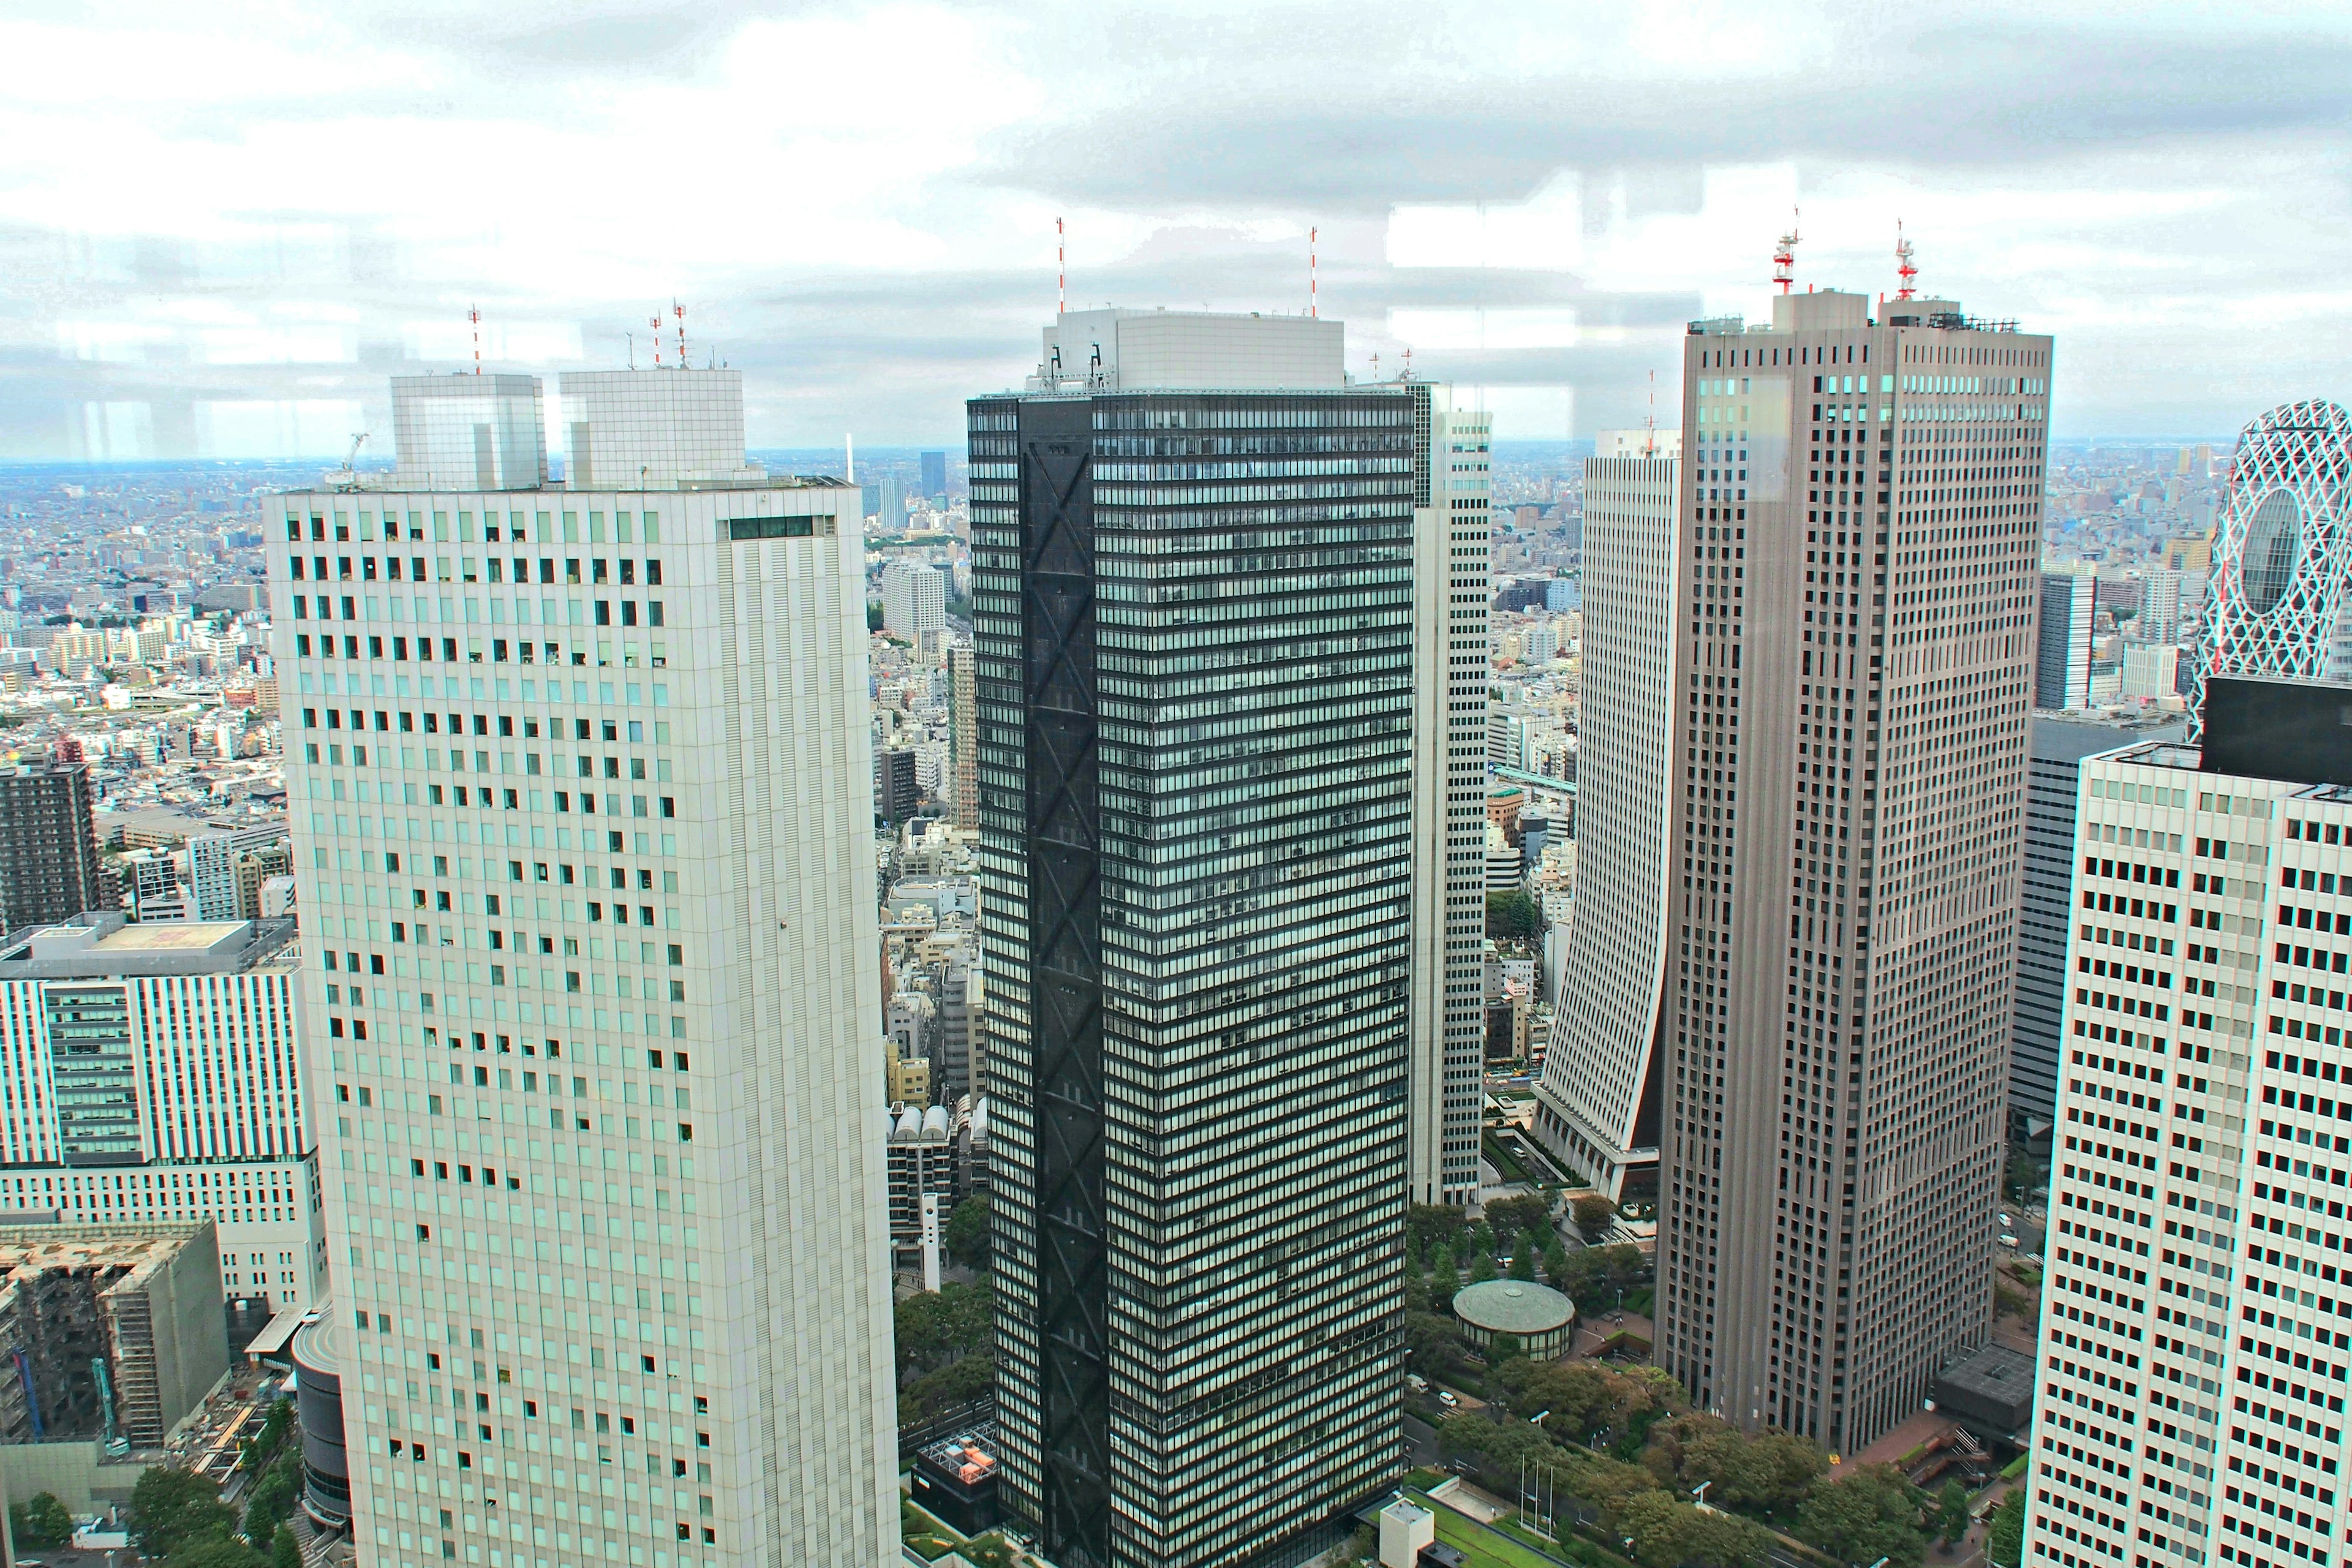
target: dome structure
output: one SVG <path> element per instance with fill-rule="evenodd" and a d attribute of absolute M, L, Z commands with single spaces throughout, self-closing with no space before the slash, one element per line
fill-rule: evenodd
<path fill-rule="evenodd" d="M 2193 738 L 2200 728 L 2204 684 L 2213 673 L 2315 679 L 2352 679 L 2352 416 L 2334 402 L 2311 399 L 2270 409 L 2243 428 L 2233 458 L 2231 484 L 2214 531 L 2210 580 L 2198 635 L 2188 699 Z"/>
<path fill-rule="evenodd" d="M 1451 1303 L 1464 1340 L 1479 1350 L 1488 1349 L 1498 1333 L 1514 1335 L 1525 1353 L 1534 1359 L 1555 1358 L 1567 1351 L 1576 1314 L 1574 1304 L 1561 1292 L 1534 1281 L 1504 1279 L 1475 1283 L 1456 1293 Z"/>

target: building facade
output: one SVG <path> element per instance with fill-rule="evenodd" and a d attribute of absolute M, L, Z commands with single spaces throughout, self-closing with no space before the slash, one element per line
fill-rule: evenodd
<path fill-rule="evenodd" d="M 283 825 L 274 825 L 192 836 L 187 844 L 190 918 L 208 921 L 257 918 L 257 911 L 246 912 L 244 864 L 251 858 L 287 837 Z M 257 892 L 258 877 L 251 879 Z"/>
<path fill-rule="evenodd" d="M 953 768 L 953 807 L 955 826 L 967 831 L 978 830 L 978 749 L 979 731 L 976 706 L 977 691 L 973 649 L 967 644 L 957 644 L 948 649 L 948 666 L 950 687 L 950 737 Z"/>
<path fill-rule="evenodd" d="M 2194 736 L 2206 677 L 2217 672 L 2335 679 L 2352 677 L 2352 414 L 2333 401 L 2309 400 L 2271 408 L 2243 428 L 2232 460 L 2230 486 L 2211 542 L 2210 576 L 2186 685 Z"/>
<path fill-rule="evenodd" d="M 880 577 L 886 632 L 912 640 L 926 633 L 937 633 L 945 627 L 945 580 L 938 569 L 922 562 L 892 561 L 884 567 Z"/>
<path fill-rule="evenodd" d="M 2352 1522 L 2341 1471 L 2346 1354 L 2336 1263 L 2347 1244 L 2339 1088 L 2352 1073 L 2344 1031 L 2352 901 L 2352 790 L 2309 781 L 2301 758 L 2147 742 L 2084 761 L 2074 925 L 2042 1312 L 2041 1390 L 2028 1495 L 2027 1563 L 2187 1567 L 2331 1561 Z M 2327 741 L 2352 688 L 2326 689 L 2317 725 Z M 2350 755 L 2325 774 L 2352 779 Z"/>
<path fill-rule="evenodd" d="M 83 911 L 117 908 L 120 893 L 100 865 L 91 820 L 92 797 L 86 767 L 79 763 L 37 761 L 11 769 L 0 769 L 0 931 L 66 921 Z"/>
<path fill-rule="evenodd" d="M 1655 1194 L 1660 1107 L 1658 1037 L 1666 1002 L 1669 911 L 1675 889 L 1666 835 L 1676 766 L 1671 752 L 1678 577 L 1679 435 L 1671 432 L 1634 455 L 1587 458 L 1584 474 L 1583 683 L 1579 713 L 1576 909 L 1537 1098 L 1535 1132 L 1552 1154 L 1613 1200 Z M 1621 444 L 1604 434 L 1603 451 Z"/>
<path fill-rule="evenodd" d="M 1686 341 L 1673 764 L 1671 982 L 1663 1124 L 1656 1359 L 1706 1408 L 1746 1426 L 1769 1424 L 1853 1453 L 1916 1411 L 1941 1363 L 1990 1331 L 1989 1214 L 1997 1196 L 2022 846 L 2050 340 L 1978 322 L 1948 300 L 1893 300 L 1874 321 L 1862 296 L 1823 291 L 1776 298 L 1770 326 L 1696 321 Z"/>
<path fill-rule="evenodd" d="M 769 479 L 743 462 L 738 374 L 673 370 L 566 374 L 568 487 L 288 492 L 266 507 L 304 957 L 297 984 L 313 1081 L 333 1099 L 322 1154 L 338 1309 L 352 1312 L 359 1397 L 346 1400 L 353 1532 L 369 1562 L 633 1560 L 657 1568 L 709 1568 L 776 1559 L 879 1564 L 898 1551 L 887 1213 L 876 1047 L 881 1037 L 862 549 L 839 483 Z M 586 1493 L 627 1477 L 625 1499 L 597 1508 Z M 470 1468 L 501 1500 L 493 1510 L 459 1478 Z M 446 1373 L 391 1377 L 446 1356 Z"/>
<path fill-rule="evenodd" d="M 257 1331 L 274 1310 L 318 1300 L 326 1267 L 311 1109 L 304 1102 L 292 983 L 298 962 L 292 922 L 184 922 L 155 928 L 131 926 L 111 910 L 16 932 L 0 954 L 0 1075 L 12 1088 L 0 1108 L 0 1210 L 74 1224 L 217 1224 L 221 1297 L 249 1305 Z"/>
<path fill-rule="evenodd" d="M 1449 1041 L 1414 1034 L 1416 833 L 1445 792 L 1424 769 L 1437 738 L 1417 725 L 1416 668 L 1484 658 L 1483 624 L 1445 618 L 1437 573 L 1415 577 L 1424 555 L 1483 574 L 1484 530 L 1442 503 L 1450 462 L 1483 484 L 1484 451 L 1452 452 L 1440 388 L 1347 382 L 1337 321 L 1157 312 L 1073 312 L 1050 326 L 1031 390 L 969 404 L 980 752 L 981 911 L 998 1317 L 998 1395 L 1007 1500 L 1062 1568 L 1250 1563 L 1355 1505 L 1393 1476 L 1398 1432 L 1397 1258 L 1413 1117 L 1416 1051 L 1433 1072 Z M 1467 790 L 1465 837 L 1479 842 L 1478 792 Z M 1466 964 L 1475 1017 L 1481 958 L 1474 942 Z M 1477 724 L 1458 738 L 1476 764 Z"/>
<path fill-rule="evenodd" d="M 2045 710 L 2077 710 L 2092 705 L 2092 651 L 2096 582 L 2091 573 L 2042 573 L 2040 586 L 2040 617 L 2034 674 L 2033 706 Z"/>

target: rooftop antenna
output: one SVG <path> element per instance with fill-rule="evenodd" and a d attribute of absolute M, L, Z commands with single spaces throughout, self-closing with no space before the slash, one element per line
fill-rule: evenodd
<path fill-rule="evenodd" d="M 845 433 L 845 479 L 848 482 L 855 483 L 854 437 L 854 433 Z"/>
<path fill-rule="evenodd" d="M 1400 380 L 1409 380 L 1412 374 L 1411 364 L 1412 350 L 1408 345 L 1403 352 L 1403 362 L 1402 368 L 1400 374 Z"/>
<path fill-rule="evenodd" d="M 1380 356 L 1376 351 L 1370 355 L 1372 380 L 1377 383 L 1379 376 L 1379 363 Z"/>
<path fill-rule="evenodd" d="M 1319 281 L 1318 270 L 1318 244 L 1319 229 L 1310 226 L 1310 319 L 1319 318 Z"/>
<path fill-rule="evenodd" d="M 661 365 L 660 348 L 660 331 L 662 323 L 661 317 L 657 314 L 649 319 L 649 324 L 652 330 L 654 351 L 654 364 L 656 369 Z"/>
<path fill-rule="evenodd" d="M 1914 262 L 1913 246 L 1904 235 L 1901 221 L 1898 217 L 1898 236 L 1895 252 L 1898 262 L 1897 272 L 1901 281 L 1897 296 L 1898 300 L 1908 300 L 1915 296 L 1917 269 Z"/>
<path fill-rule="evenodd" d="M 469 307 L 469 321 L 472 325 L 474 374 L 478 376 L 481 370 L 481 357 L 479 326 L 481 316 L 478 307 Z"/>
<path fill-rule="evenodd" d="M 1775 265 L 1774 279 L 1780 286 L 1781 293 L 1785 295 L 1792 291 L 1794 252 L 1801 237 L 1798 223 L 1799 209 L 1792 207 L 1792 220 L 1790 229 L 1780 237 L 1773 258 Z"/>
<path fill-rule="evenodd" d="M 1057 216 L 1056 221 L 1057 287 L 1057 316 L 1066 313 L 1066 237 L 1064 219 Z"/>
<path fill-rule="evenodd" d="M 1658 454 L 1655 435 L 1655 372 L 1653 368 L 1648 374 L 1648 406 L 1644 423 L 1646 431 L 1644 453 L 1645 458 L 1654 458 Z"/>
<path fill-rule="evenodd" d="M 635 369 L 634 355 L 634 332 L 625 332 L 625 336 L 627 345 L 627 361 L 628 368 L 632 370 Z"/>
<path fill-rule="evenodd" d="M 677 368 L 683 369 L 689 368 L 683 324 L 684 315 L 683 306 L 673 298 L 672 313 L 676 321 L 676 336 Z"/>

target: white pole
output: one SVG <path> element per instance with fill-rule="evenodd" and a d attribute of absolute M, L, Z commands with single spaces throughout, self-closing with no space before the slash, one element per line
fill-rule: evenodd
<path fill-rule="evenodd" d="M 851 483 L 855 483 L 854 442 L 854 434 L 845 434 L 845 479 Z"/>
<path fill-rule="evenodd" d="M 934 1293 L 940 1289 L 940 1230 L 938 1193 L 927 1191 L 920 1195 L 920 1238 L 922 1263 L 922 1289 Z"/>

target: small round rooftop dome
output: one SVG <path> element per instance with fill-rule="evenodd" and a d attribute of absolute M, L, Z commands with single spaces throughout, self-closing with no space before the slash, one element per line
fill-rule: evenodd
<path fill-rule="evenodd" d="M 1451 1303 L 1465 1341 L 1480 1349 L 1490 1345 L 1496 1334 L 1515 1335 L 1523 1352 L 1532 1358 L 1556 1357 L 1565 1352 L 1576 1313 L 1574 1304 L 1561 1292 L 1536 1282 L 1513 1279 L 1497 1279 L 1474 1284 L 1457 1293 Z"/>

